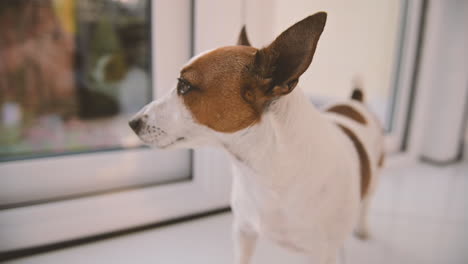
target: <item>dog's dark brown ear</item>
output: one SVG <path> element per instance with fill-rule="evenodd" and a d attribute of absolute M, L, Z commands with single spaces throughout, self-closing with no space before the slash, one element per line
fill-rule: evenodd
<path fill-rule="evenodd" d="M 255 56 L 254 67 L 263 79 L 271 79 L 272 82 L 267 92 L 271 96 L 277 96 L 287 94 L 293 90 L 297 83 L 299 78 L 308 68 L 312 60 L 317 44 L 325 25 L 327 16 L 326 12 L 319 12 L 300 21 L 289 28 L 281 34 L 268 46 L 258 51 Z"/>
<path fill-rule="evenodd" d="M 237 45 L 247 46 L 251 46 L 250 42 L 247 36 L 246 30 L 246 26 L 244 25 L 242 28 L 238 38 Z"/>

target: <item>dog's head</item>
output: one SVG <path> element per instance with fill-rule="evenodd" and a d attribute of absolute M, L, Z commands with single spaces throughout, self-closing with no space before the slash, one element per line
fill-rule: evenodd
<path fill-rule="evenodd" d="M 135 132 L 145 143 L 162 148 L 171 146 L 190 147 L 206 144 L 214 143 L 216 133 L 233 133 L 254 125 L 260 122 L 263 114 L 271 102 L 291 92 L 296 85 L 300 76 L 304 73 L 311 63 L 316 47 L 326 21 L 326 13 L 320 12 L 308 17 L 292 26 L 281 34 L 267 47 L 259 49 L 250 46 L 244 27 L 241 32 L 237 46 L 222 47 L 199 55 L 191 60 L 181 71 L 176 87 L 165 96 L 147 105 L 130 121 L 130 125 Z"/>

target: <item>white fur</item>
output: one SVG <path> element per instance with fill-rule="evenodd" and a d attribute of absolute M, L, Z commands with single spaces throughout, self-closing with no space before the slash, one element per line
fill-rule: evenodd
<path fill-rule="evenodd" d="M 351 129 L 363 143 L 371 160 L 373 176 L 376 175 L 378 158 L 382 151 L 381 140 L 381 132 L 377 123 L 359 102 L 349 102 L 353 107 L 363 114 L 368 122 L 366 126 L 332 113 L 323 114 L 312 106 L 298 87 L 292 93 L 274 102 L 263 115 L 259 123 L 235 133 L 219 133 L 196 123 L 174 90 L 168 96 L 150 104 L 141 111 L 137 116 L 146 116 L 147 124 L 140 136 L 146 143 L 161 147 L 190 147 L 208 144 L 222 146 L 231 154 L 233 170 L 232 206 L 235 218 L 234 231 L 237 264 L 248 264 L 254 251 L 256 239 L 259 235 L 270 239 L 288 248 L 308 254 L 318 263 L 335 263 L 337 252 L 360 218 L 359 232 L 366 232 L 365 213 L 368 203 L 368 198 L 362 203 L 360 192 L 360 166 L 358 154 L 352 142 L 335 123 L 340 123 Z M 155 136 L 153 125 L 164 132 Z M 371 180 L 371 193 L 375 187 L 376 179 Z M 185 140 L 175 140 L 183 136 Z"/>
<path fill-rule="evenodd" d="M 137 113 L 134 118 L 143 118 L 145 121 L 145 125 L 138 135 L 142 141 L 149 145 L 164 149 L 176 147 L 183 148 L 189 148 L 213 143 L 209 135 L 213 133 L 210 129 L 195 122 L 191 114 L 183 103 L 181 98 L 177 94 L 175 87 L 167 94 L 163 97 L 150 103 Z"/>
<path fill-rule="evenodd" d="M 319 263 L 334 263 L 337 252 L 344 240 L 352 231 L 358 218 L 361 204 L 360 189 L 360 165 L 356 150 L 350 140 L 331 120 L 344 123 L 356 132 L 366 146 L 378 140 L 380 133 L 376 124 L 372 123 L 366 128 L 335 116 L 322 114 L 309 103 L 301 90 L 296 88 L 291 94 L 279 100 L 263 118 L 261 123 L 244 131 L 225 137 L 228 150 L 236 157 L 243 157 L 243 160 L 233 159 L 234 176 L 233 180 L 232 205 L 235 217 L 235 232 L 239 250 L 243 248 L 242 244 L 251 244 L 257 235 L 265 236 L 287 247 L 307 253 Z M 237 263 L 249 263 L 251 249 L 245 249 L 238 252 Z M 377 149 L 368 155 L 377 156 L 381 149 Z"/>

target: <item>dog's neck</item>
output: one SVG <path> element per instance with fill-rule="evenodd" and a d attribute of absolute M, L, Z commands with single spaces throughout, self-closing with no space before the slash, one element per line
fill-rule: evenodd
<path fill-rule="evenodd" d="M 329 141 L 327 136 L 330 130 L 330 123 L 325 120 L 321 114 L 308 100 L 300 88 L 296 88 L 293 92 L 275 101 L 264 114 L 260 122 L 248 128 L 222 138 L 223 145 L 226 149 L 234 158 L 236 164 L 247 166 L 258 174 L 271 176 L 272 172 L 293 169 L 295 162 L 319 162 L 326 154 L 327 145 Z"/>

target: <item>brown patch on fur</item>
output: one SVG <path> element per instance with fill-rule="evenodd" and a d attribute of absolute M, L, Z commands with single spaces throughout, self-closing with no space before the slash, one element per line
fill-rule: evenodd
<path fill-rule="evenodd" d="M 384 164 L 385 159 L 385 155 L 382 153 L 380 156 L 378 163 L 378 167 L 382 168 Z"/>
<path fill-rule="evenodd" d="M 363 115 L 349 105 L 339 104 L 341 105 L 337 105 L 333 106 L 326 111 L 329 112 L 333 112 L 338 114 L 343 115 L 359 123 L 363 124 L 367 124 L 367 122 Z"/>
<path fill-rule="evenodd" d="M 178 95 L 182 97 L 184 103 L 193 115 L 196 121 L 216 131 L 230 133 L 235 132 L 259 122 L 262 114 L 271 102 L 289 93 L 295 88 L 299 78 L 310 65 L 319 39 L 325 25 L 327 15 L 323 12 L 319 12 L 300 21 L 289 28 L 281 34 L 268 46 L 259 50 L 248 46 L 235 46 L 219 48 L 204 55 L 194 61 L 183 69 L 179 78 L 181 90 Z M 244 28 L 240 37 L 239 44 L 249 44 Z"/>
<path fill-rule="evenodd" d="M 187 81 L 194 88 L 186 94 L 182 96 L 183 101 L 198 122 L 220 132 L 234 132 L 242 129 L 254 124 L 260 120 L 260 112 L 250 103 L 244 99 L 243 91 L 248 83 L 252 78 L 246 69 L 252 62 L 257 49 L 245 46 L 231 46 L 222 48 L 212 51 L 197 59 L 189 65 L 184 68 L 181 73 L 181 78 Z"/>
<path fill-rule="evenodd" d="M 361 179 L 361 199 L 365 199 L 364 198 L 367 194 L 370 183 L 371 177 L 371 170 L 370 161 L 367 153 L 363 145 L 356 135 L 352 131 L 346 127 L 342 125 L 338 124 L 338 125 L 343 131 L 351 140 L 357 151 L 359 158 L 360 163 Z"/>

